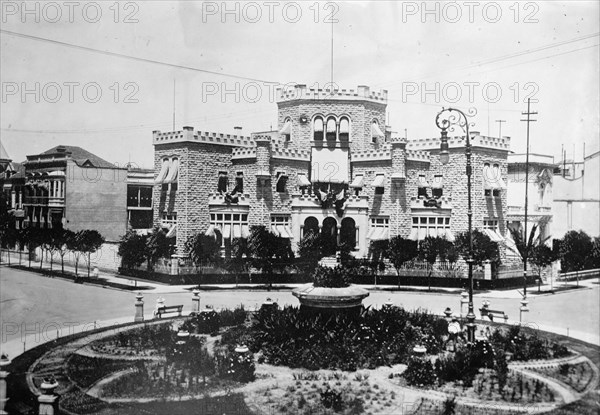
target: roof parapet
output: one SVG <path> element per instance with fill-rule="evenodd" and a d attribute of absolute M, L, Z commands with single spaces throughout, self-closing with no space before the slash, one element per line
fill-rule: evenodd
<path fill-rule="evenodd" d="M 303 84 L 298 84 L 293 88 L 277 88 L 276 91 L 277 102 L 283 102 L 295 100 L 339 100 L 372 101 L 380 103 L 387 103 L 388 95 L 388 90 L 375 91 L 371 91 L 369 86 L 359 85 L 356 90 L 350 89 L 318 88 L 308 88 Z"/>

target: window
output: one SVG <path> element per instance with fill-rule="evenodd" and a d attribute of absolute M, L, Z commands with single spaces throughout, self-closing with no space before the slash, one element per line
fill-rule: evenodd
<path fill-rule="evenodd" d="M 322 118 L 320 117 L 316 117 L 313 122 L 313 139 L 316 140 L 323 140 L 324 128 L 324 123 Z"/>
<path fill-rule="evenodd" d="M 228 176 L 227 172 L 221 171 L 220 173 L 219 171 L 218 186 L 218 192 L 221 193 L 225 193 L 227 192 L 228 182 Z"/>
<path fill-rule="evenodd" d="M 381 138 L 381 140 L 385 138 L 385 135 L 382 131 L 377 120 L 373 120 L 371 126 L 372 143 L 377 143 Z"/>
<path fill-rule="evenodd" d="M 229 245 L 232 239 L 239 238 L 246 238 L 249 236 L 248 213 L 242 213 L 220 212 L 210 213 L 210 226 L 206 233 L 208 235 L 215 236 L 223 249 L 227 245 Z"/>
<path fill-rule="evenodd" d="M 442 197 L 443 193 L 443 176 L 441 175 L 436 175 L 435 174 L 433 183 L 431 187 L 432 187 L 432 195 L 434 198 L 438 198 Z"/>
<path fill-rule="evenodd" d="M 169 214 L 165 212 L 165 213 L 162 214 L 161 221 L 161 226 L 166 228 L 170 228 L 172 226 L 177 224 L 177 214 L 173 212 L 173 213 Z"/>
<path fill-rule="evenodd" d="M 375 240 L 384 240 L 389 239 L 389 217 L 385 216 L 372 216 L 370 219 L 370 228 L 367 238 L 372 241 Z"/>
<path fill-rule="evenodd" d="M 484 194 L 487 197 L 491 196 L 496 197 L 501 197 L 501 189 L 505 189 L 506 185 L 503 180 L 501 176 L 500 166 L 497 164 L 490 165 L 490 163 L 484 163 L 483 170 Z"/>
<path fill-rule="evenodd" d="M 437 237 L 447 237 L 445 238 L 453 242 L 454 238 L 450 231 L 450 216 L 413 216 L 411 232 L 409 238 L 415 240 L 423 240 L 426 236 Z"/>
<path fill-rule="evenodd" d="M 499 228 L 499 221 L 496 219 L 483 219 L 483 232 L 488 235 L 489 238 L 494 242 L 504 242 L 504 238 L 501 236 Z"/>
<path fill-rule="evenodd" d="M 428 194 L 427 190 L 430 186 L 426 179 L 425 175 L 419 175 L 418 184 L 418 192 L 417 196 L 419 197 L 423 197 L 427 198 Z"/>
<path fill-rule="evenodd" d="M 334 141 L 336 140 L 337 130 L 337 126 L 336 121 L 333 117 L 329 117 L 327 121 L 326 130 L 326 137 L 327 141 Z"/>
<path fill-rule="evenodd" d="M 279 193 L 284 193 L 286 192 L 286 188 L 287 182 L 288 177 L 285 172 L 278 172 L 277 175 L 276 191 Z"/>
<path fill-rule="evenodd" d="M 244 189 L 243 184 L 243 172 L 238 172 L 236 178 L 235 177 L 236 182 L 234 190 L 232 193 L 243 193 Z"/>
<path fill-rule="evenodd" d="M 148 186 L 135 186 L 131 185 L 127 187 L 127 207 L 152 207 L 152 188 Z"/>
<path fill-rule="evenodd" d="M 339 128 L 339 140 L 342 141 L 349 141 L 349 132 L 350 126 L 349 121 L 347 117 L 343 117 L 340 119 Z"/>
<path fill-rule="evenodd" d="M 290 215 L 284 214 L 285 215 L 276 214 L 272 214 L 271 217 L 271 229 L 270 227 L 271 232 L 280 237 L 287 238 L 291 238 L 293 237 L 290 224 L 291 224 L 291 220 Z"/>
<path fill-rule="evenodd" d="M 372 184 L 374 188 L 374 194 L 376 195 L 380 195 L 384 194 L 385 179 L 385 175 L 383 174 L 376 174 L 376 176 Z"/>

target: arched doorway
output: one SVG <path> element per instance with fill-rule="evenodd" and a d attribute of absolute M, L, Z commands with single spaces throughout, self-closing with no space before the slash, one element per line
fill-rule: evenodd
<path fill-rule="evenodd" d="M 337 223 L 336 219 L 332 217 L 327 217 L 323 222 L 322 229 L 321 233 L 323 238 L 323 248 L 325 256 L 334 255 L 337 251 Z"/>
<path fill-rule="evenodd" d="M 310 233 L 313 232 L 314 234 L 318 234 L 319 230 L 319 224 L 318 220 L 314 217 L 311 216 L 306 218 L 304 222 L 303 233 L 302 237 L 304 237 Z"/>
<path fill-rule="evenodd" d="M 340 236 L 340 244 L 344 244 L 348 246 L 352 251 L 356 246 L 356 226 L 355 222 L 353 218 L 348 217 L 343 219 L 341 223 Z"/>

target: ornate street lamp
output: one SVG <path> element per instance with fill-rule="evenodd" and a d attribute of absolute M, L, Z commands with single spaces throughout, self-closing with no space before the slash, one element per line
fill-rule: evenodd
<path fill-rule="evenodd" d="M 471 156 L 472 154 L 470 138 L 469 127 L 474 125 L 469 123 L 468 118 L 476 115 L 476 108 L 471 108 L 467 111 L 468 115 L 462 111 L 454 108 L 443 108 L 436 116 L 436 124 L 441 131 L 440 162 L 445 165 L 449 162 L 448 128 L 451 132 L 457 126 L 464 131 L 466 138 L 465 150 L 466 158 L 467 192 L 467 204 L 469 252 L 467 260 L 468 268 L 469 290 L 469 298 L 467 318 L 467 333 L 469 342 L 474 342 L 475 338 L 475 317 L 473 303 L 473 249 L 472 226 L 472 213 L 471 179 L 472 173 Z"/>

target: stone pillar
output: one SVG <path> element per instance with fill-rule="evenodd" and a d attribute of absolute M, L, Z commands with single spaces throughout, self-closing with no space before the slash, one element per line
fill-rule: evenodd
<path fill-rule="evenodd" d="M 0 356 L 0 415 L 5 415 L 9 413 L 5 411 L 6 403 L 9 399 L 7 395 L 7 383 L 6 379 L 10 373 L 4 369 L 12 362 L 5 353 Z"/>
<path fill-rule="evenodd" d="M 528 323 L 528 315 L 529 311 L 528 304 L 528 300 L 524 297 L 521 301 L 520 314 L 520 320 L 521 324 L 525 324 Z"/>
<path fill-rule="evenodd" d="M 192 301 L 192 312 L 197 313 L 200 311 L 200 300 L 199 291 L 198 289 L 194 289 L 192 292 L 193 296 Z"/>
<path fill-rule="evenodd" d="M 55 415 L 59 414 L 59 395 L 53 391 L 58 387 L 58 382 L 52 377 L 44 379 L 40 387 L 42 395 L 38 396 L 39 410 L 38 415 Z"/>
<path fill-rule="evenodd" d="M 468 312 L 468 304 L 469 302 L 468 297 L 468 293 L 464 290 L 461 294 L 460 307 L 460 314 L 461 318 L 465 318 Z"/>
<path fill-rule="evenodd" d="M 143 299 L 143 295 L 139 291 L 136 296 L 135 311 L 135 316 L 134 321 L 137 322 L 144 321 L 144 317 L 143 306 L 144 304 Z"/>
<path fill-rule="evenodd" d="M 484 262 L 484 279 L 487 280 L 491 280 L 492 278 L 491 263 L 489 260 Z"/>
<path fill-rule="evenodd" d="M 171 264 L 170 275 L 178 275 L 179 273 L 179 257 L 177 254 L 173 254 L 171 257 Z"/>

